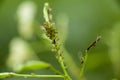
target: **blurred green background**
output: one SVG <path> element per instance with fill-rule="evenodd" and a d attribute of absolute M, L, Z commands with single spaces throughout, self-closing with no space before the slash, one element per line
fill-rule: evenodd
<path fill-rule="evenodd" d="M 52 9 L 53 18 L 56 26 L 59 30 L 59 26 L 63 26 L 61 31 L 59 31 L 61 35 L 67 35 L 62 37 L 64 37 L 63 42 L 65 48 L 71 56 L 79 68 L 80 66 L 80 56 L 82 53 L 83 55 L 85 50 L 91 42 L 95 40 L 97 36 L 101 35 L 102 37 L 101 41 L 97 44 L 97 46 L 90 50 L 88 57 L 87 63 L 83 80 L 120 80 L 120 1 L 118 0 L 0 0 L 0 72 L 12 71 L 14 64 L 29 60 L 40 60 L 48 62 L 55 66 L 58 69 L 60 69 L 59 65 L 56 60 L 54 54 L 50 54 L 53 52 L 51 52 L 49 47 L 46 42 L 42 39 L 40 30 L 40 25 L 42 25 L 44 21 L 43 14 L 43 7 L 45 2 L 49 2 Z M 38 71 L 34 71 L 34 73 L 39 74 L 51 74 L 52 72 L 46 70 L 40 71 L 36 70 Z M 11 78 L 7 79 L 3 79 L 6 80 L 23 80 L 25 79 L 23 78 Z M 45 79 L 40 79 L 32 79 L 28 78 L 24 80 L 44 80 Z M 23 53 L 29 53 L 25 55 L 23 55 L 21 50 L 23 50 Z M 18 59 L 13 59 L 14 61 L 10 60 L 13 58 L 17 58 Z M 46 79 L 45 80 L 52 80 L 54 79 Z M 60 79 L 56 79 L 54 80 L 59 80 Z M 29 73 L 31 72 L 27 72 L 25 73 Z M 20 53 L 21 55 L 18 54 Z M 30 56 L 32 55 L 33 57 Z M 24 56 L 25 58 L 22 57 Z M 27 55 L 27 60 L 26 58 Z"/>

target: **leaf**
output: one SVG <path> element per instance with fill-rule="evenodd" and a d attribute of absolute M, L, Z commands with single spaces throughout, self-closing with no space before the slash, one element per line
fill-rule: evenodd
<path fill-rule="evenodd" d="M 50 65 L 50 64 L 47 63 L 42 61 L 30 61 L 28 62 L 18 66 L 15 71 L 20 72 L 32 70 L 45 69 L 51 66 Z"/>

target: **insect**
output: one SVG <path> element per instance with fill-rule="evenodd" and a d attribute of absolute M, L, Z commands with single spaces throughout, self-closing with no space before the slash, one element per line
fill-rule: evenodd
<path fill-rule="evenodd" d="M 84 62 L 84 57 L 80 57 L 82 58 L 80 60 L 82 65 Z"/>
<path fill-rule="evenodd" d="M 98 42 L 99 40 L 100 42 L 101 36 L 98 36 L 95 41 L 91 43 L 87 49 L 88 52 L 90 49 L 91 48 L 97 44 Z"/>

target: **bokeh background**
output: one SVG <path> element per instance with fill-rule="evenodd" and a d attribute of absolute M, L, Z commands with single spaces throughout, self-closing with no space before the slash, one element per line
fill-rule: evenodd
<path fill-rule="evenodd" d="M 60 69 L 59 65 L 56 60 L 54 54 L 51 54 L 50 48 L 46 41 L 42 39 L 42 34 L 40 28 L 40 24 L 41 26 L 44 22 L 43 13 L 43 7 L 45 2 L 49 2 L 52 8 L 53 19 L 56 24 L 55 25 L 58 29 L 61 36 L 59 37 L 62 39 L 62 43 L 64 46 L 66 52 L 71 56 L 74 61 L 74 65 L 75 63 L 80 69 L 80 57 L 83 53 L 83 56 L 85 50 L 91 42 L 95 40 L 97 36 L 101 35 L 102 36 L 101 40 L 97 45 L 96 47 L 92 48 L 89 52 L 88 58 L 83 80 L 120 80 L 120 1 L 118 0 L 0 0 L 0 72 L 3 72 L 16 70 L 16 65 L 29 60 L 39 60 L 48 62 L 53 65 L 58 69 Z M 52 72 L 48 70 L 37 70 L 33 71 L 24 72 L 26 73 L 47 74 L 52 74 Z M 48 79 L 26 78 L 25 80 L 53 80 L 53 79 Z M 3 79 L 6 80 L 23 80 L 25 79 L 24 78 L 20 78 L 16 77 L 17 78 L 13 78 Z M 55 79 L 56 80 L 61 80 L 59 79 Z M 75 80 L 77 80 L 76 77 Z"/>

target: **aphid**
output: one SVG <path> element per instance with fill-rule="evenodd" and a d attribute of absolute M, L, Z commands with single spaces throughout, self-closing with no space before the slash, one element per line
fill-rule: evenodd
<path fill-rule="evenodd" d="M 47 22 L 45 22 L 44 25 L 45 28 L 48 28 L 49 27 L 49 23 Z"/>
<path fill-rule="evenodd" d="M 54 39 L 53 38 L 52 44 L 56 44 L 56 40 Z"/>
<path fill-rule="evenodd" d="M 84 57 L 81 57 L 81 61 L 80 59 L 82 65 L 84 62 Z"/>

